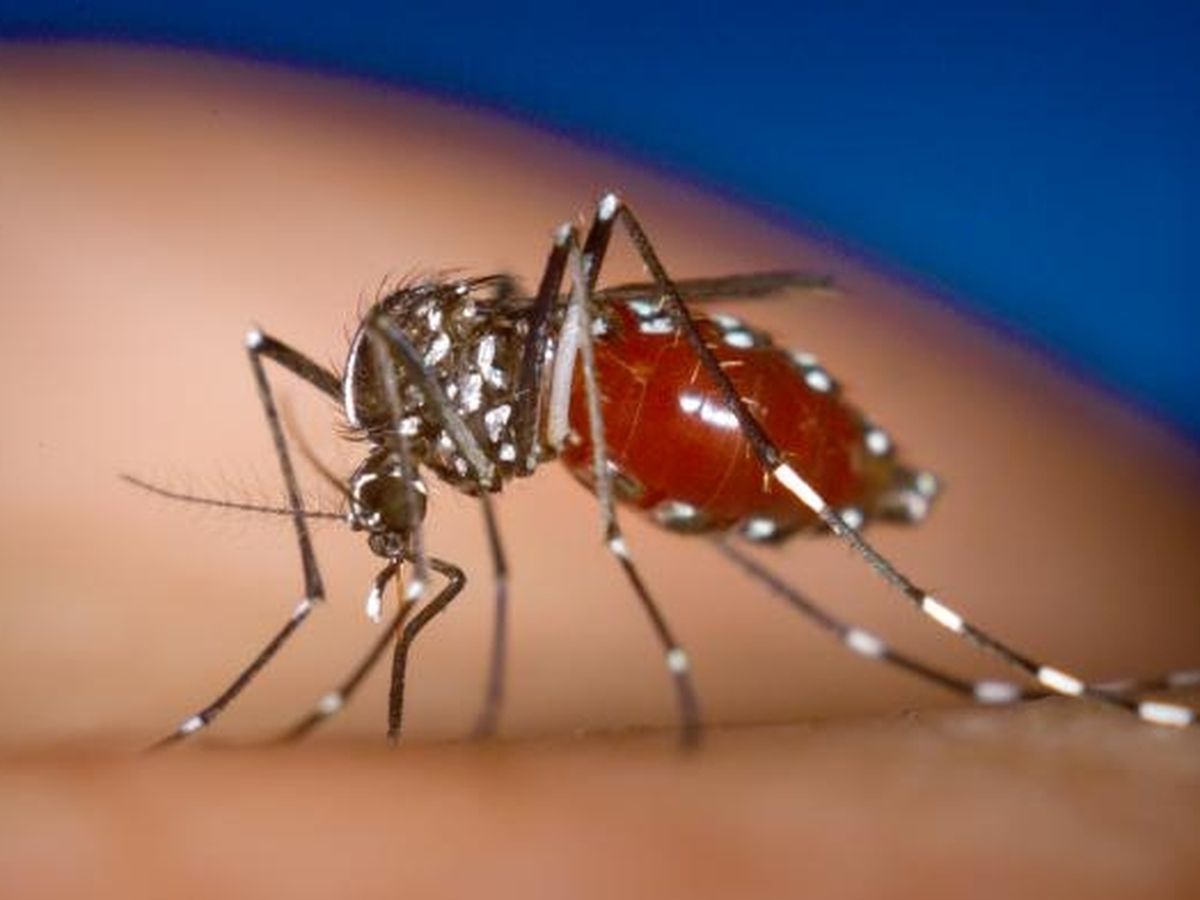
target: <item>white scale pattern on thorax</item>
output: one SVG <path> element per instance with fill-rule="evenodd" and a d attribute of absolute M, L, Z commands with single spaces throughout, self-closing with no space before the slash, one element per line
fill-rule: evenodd
<path fill-rule="evenodd" d="M 501 478 L 511 477 L 515 470 L 514 398 L 525 328 L 521 320 L 493 315 L 483 306 L 491 301 L 478 296 L 478 286 L 468 281 L 449 285 L 431 285 L 390 314 L 412 343 L 428 372 L 435 377 L 443 392 L 478 440 L 485 454 L 494 461 Z M 399 372 L 403 404 L 400 431 L 411 440 L 421 462 L 455 487 L 474 484 L 467 462 L 427 405 L 421 391 Z"/>

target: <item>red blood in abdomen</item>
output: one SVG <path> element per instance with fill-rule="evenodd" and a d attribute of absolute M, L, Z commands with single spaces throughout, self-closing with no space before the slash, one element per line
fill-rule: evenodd
<path fill-rule="evenodd" d="M 811 524 L 815 517 L 765 473 L 718 388 L 682 335 L 640 333 L 636 316 L 625 307 L 616 308 L 616 327 L 596 341 L 596 368 L 602 395 L 601 405 L 609 457 L 621 472 L 642 487 L 642 494 L 628 501 L 646 510 L 666 500 L 683 501 L 704 512 L 713 528 L 724 528 L 748 517 L 768 516 L 785 529 Z M 793 466 L 835 507 L 867 505 L 871 479 L 864 476 L 863 424 L 859 412 L 832 394 L 812 390 L 794 360 L 774 345 L 738 349 L 724 342 L 720 328 L 700 317 L 700 332 L 749 408 Z M 592 451 L 582 374 L 577 366 L 570 407 L 570 424 L 581 440 L 567 445 L 560 456 L 584 482 L 591 483 Z"/>

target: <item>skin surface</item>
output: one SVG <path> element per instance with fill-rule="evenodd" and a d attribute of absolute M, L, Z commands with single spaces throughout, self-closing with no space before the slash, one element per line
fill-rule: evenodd
<path fill-rule="evenodd" d="M 796 266 L 834 275 L 841 294 L 745 303 L 739 311 L 784 344 L 816 352 L 869 416 L 890 430 L 912 463 L 937 472 L 947 489 L 927 525 L 873 531 L 878 546 L 960 611 L 1035 656 L 1091 678 L 1152 673 L 1200 662 L 1199 460 L 1168 433 L 941 307 L 926 291 L 874 271 L 832 245 L 783 230 L 691 189 L 522 127 L 415 97 L 216 60 L 121 50 L 1 46 L 0 63 L 0 270 L 6 278 L 0 357 L 5 427 L 0 483 L 0 881 L 18 896 L 324 896 L 353 883 L 355 896 L 590 895 L 893 895 L 1186 896 L 1200 884 L 1195 837 L 1200 820 L 1200 740 L 1086 705 L 1053 700 L 1017 710 L 941 709 L 955 698 L 855 657 L 803 622 L 705 547 L 625 516 L 632 551 L 693 659 L 706 722 L 719 726 L 702 752 L 684 759 L 664 734 L 570 737 L 578 732 L 673 724 L 672 692 L 650 629 L 602 544 L 594 500 L 556 465 L 509 489 L 497 505 L 513 571 L 512 656 L 501 743 L 445 744 L 468 731 L 482 696 L 491 597 L 482 519 L 473 501 L 442 488 L 431 496 L 429 547 L 464 566 L 473 581 L 413 654 L 404 747 L 382 746 L 385 679 L 377 677 L 324 736 L 301 748 L 216 752 L 216 743 L 268 737 L 303 712 L 352 665 L 376 634 L 360 606 L 380 561 L 336 522 L 316 531 L 330 601 L 198 748 L 152 758 L 132 755 L 213 696 L 292 611 L 302 583 L 288 523 L 182 507 L 119 483 L 118 471 L 215 497 L 280 502 L 280 481 L 239 338 L 252 324 L 339 368 L 347 331 L 386 279 L 462 266 L 475 275 L 505 269 L 535 284 L 554 228 L 615 186 L 635 206 L 671 272 L 688 276 Z M 973 677 L 1003 672 L 913 614 L 835 543 L 801 539 L 763 557 L 820 601 L 906 650 Z M 349 472 L 362 448 L 338 437 L 336 410 L 300 383 L 271 371 L 291 423 L 335 471 Z M 642 277 L 619 237 L 603 282 Z M 306 471 L 314 504 L 335 502 Z"/>

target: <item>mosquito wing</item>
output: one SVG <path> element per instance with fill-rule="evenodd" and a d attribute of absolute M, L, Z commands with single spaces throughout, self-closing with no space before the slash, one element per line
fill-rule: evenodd
<path fill-rule="evenodd" d="M 679 280 L 674 283 L 680 294 L 687 301 L 755 299 L 768 297 L 792 290 L 803 291 L 831 291 L 834 284 L 831 276 L 795 271 L 768 271 Z M 595 292 L 595 297 L 620 301 L 655 295 L 659 288 L 652 282 L 639 282 L 607 287 Z"/>

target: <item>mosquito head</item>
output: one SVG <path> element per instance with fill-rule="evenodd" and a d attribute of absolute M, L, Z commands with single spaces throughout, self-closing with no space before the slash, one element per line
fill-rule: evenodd
<path fill-rule="evenodd" d="M 369 546 L 377 555 L 392 559 L 404 555 L 409 536 L 415 526 L 423 521 L 426 511 L 427 491 L 419 476 L 406 483 L 400 461 L 391 450 L 381 447 L 374 450 L 352 475 L 350 481 L 350 522 L 353 528 L 369 532 Z"/>

